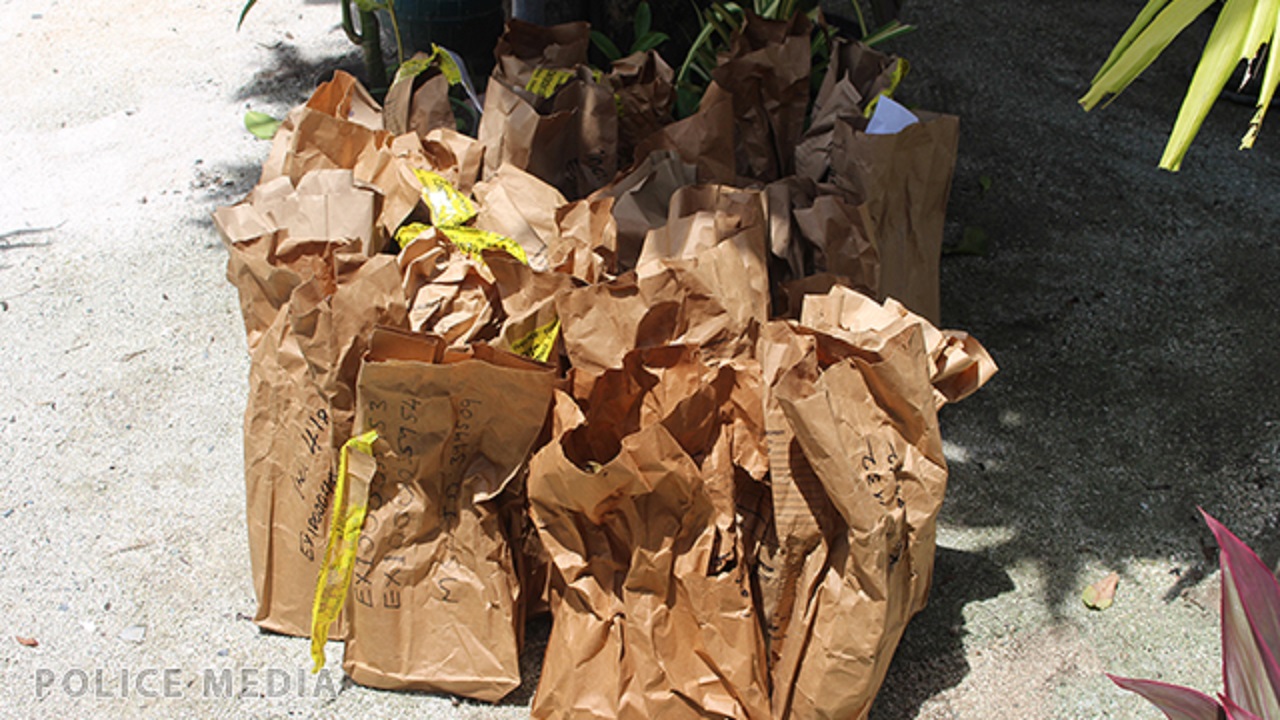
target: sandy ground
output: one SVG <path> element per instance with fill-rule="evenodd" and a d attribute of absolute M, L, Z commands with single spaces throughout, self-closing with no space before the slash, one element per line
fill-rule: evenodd
<path fill-rule="evenodd" d="M 1156 711 L 1111 686 L 1102 672 L 1154 677 L 1218 692 L 1217 564 L 1195 506 L 1211 510 L 1273 563 L 1280 552 L 1280 386 L 1275 335 L 1280 256 L 1274 224 L 1280 118 L 1250 155 L 1234 151 L 1251 111 L 1226 104 L 1214 112 L 1179 176 L 1154 169 L 1197 47 L 1180 42 L 1152 75 L 1102 114 L 1080 113 L 1073 102 L 1139 3 L 921 0 L 905 13 L 924 28 L 896 47 L 914 62 L 906 97 L 922 106 L 963 116 L 963 139 L 947 235 L 952 243 L 976 227 L 988 237 L 984 256 L 948 256 L 943 270 L 944 325 L 971 330 L 993 352 L 1004 371 L 987 389 L 943 414 L 952 472 L 931 605 L 910 627 L 872 717 L 876 719 L 1158 718 Z M 240 125 L 246 108 L 280 115 L 337 66 L 356 66 L 333 3 L 263 0 L 236 34 L 237 2 L 197 2 L 162 8 L 135 0 L 0 1 L 0 54 L 7 80 L 0 116 L 0 468 L 0 714 L 12 717 L 525 717 L 546 625 L 532 628 L 527 685 L 500 708 L 423 695 L 372 691 L 342 683 L 335 644 L 328 675 L 308 676 L 306 641 L 259 634 L 255 627 L 245 534 L 240 429 L 248 368 L 241 321 L 209 212 L 249 191 L 267 148 Z M 1122 575 L 1115 605 L 1101 614 L 1084 609 L 1079 591 L 1113 570 Z"/>

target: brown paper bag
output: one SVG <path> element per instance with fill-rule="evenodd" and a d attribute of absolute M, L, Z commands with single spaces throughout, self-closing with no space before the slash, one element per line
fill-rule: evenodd
<path fill-rule="evenodd" d="M 635 159 L 640 162 L 658 150 L 674 150 L 685 162 L 697 165 L 699 183 L 735 184 L 736 180 L 734 138 L 734 98 L 718 84 L 712 81 L 705 92 L 697 112 L 689 117 L 671 124 L 640 142 L 635 151 Z"/>
<path fill-rule="evenodd" d="M 493 338 L 501 318 L 501 307 L 492 275 L 484 265 L 471 259 L 435 228 L 428 228 L 425 233 L 408 244 L 396 258 L 402 274 L 403 292 L 409 303 L 408 320 L 413 331 L 439 335 L 449 344 L 462 344 Z"/>
<path fill-rule="evenodd" d="M 307 108 L 344 120 L 356 123 L 375 131 L 384 129 L 382 109 L 359 80 L 345 71 L 336 70 L 330 81 L 320 84 L 306 103 Z"/>
<path fill-rule="evenodd" d="M 847 288 L 835 287 L 828 295 L 807 297 L 804 318 L 832 334 L 783 322 L 767 325 L 759 348 L 771 391 L 768 415 L 777 549 L 765 549 L 759 576 L 769 626 L 774 717 L 866 717 L 907 620 L 925 604 L 932 570 L 936 518 L 945 488 L 946 472 L 935 410 L 944 402 L 970 393 L 995 371 L 990 359 L 976 342 L 963 349 L 896 303 L 883 306 Z M 949 374 L 937 359 L 951 352 L 963 354 L 971 366 L 958 375 Z"/>
<path fill-rule="evenodd" d="M 607 79 L 614 92 L 619 118 L 619 158 L 630 158 L 639 143 L 672 122 L 675 97 L 674 71 L 655 50 L 651 50 L 615 60 Z"/>
<path fill-rule="evenodd" d="M 698 166 L 683 160 L 674 150 L 655 150 L 630 170 L 619 176 L 614 182 L 592 194 L 593 199 L 611 198 L 616 240 L 617 268 L 622 271 L 634 268 L 646 234 L 650 231 L 666 224 L 672 196 L 679 188 L 698 183 Z"/>
<path fill-rule="evenodd" d="M 367 255 L 374 251 L 375 232 L 372 220 L 377 204 L 374 192 L 354 186 L 351 171 L 332 170 L 311 172 L 301 180 L 297 188 L 285 177 L 258 186 L 239 204 L 214 211 L 214 222 L 229 252 L 227 278 L 238 289 L 248 342 L 251 352 L 299 284 L 309 275 L 319 273 L 325 245 L 333 241 L 359 240 Z"/>
<path fill-rule="evenodd" d="M 767 223 L 764 197 L 759 191 L 738 189 L 725 186 L 705 185 L 683 187 L 672 193 L 667 224 L 648 233 L 637 261 L 637 274 L 642 277 L 668 265 L 670 260 L 696 259 L 724 244 L 732 246 L 734 255 L 741 264 L 733 279 L 725 278 L 725 285 L 740 279 L 746 282 L 748 293 L 758 304 L 748 312 L 761 324 L 769 318 L 769 282 L 767 264 Z"/>
<path fill-rule="evenodd" d="M 717 408 L 724 406 L 727 375 L 703 366 L 690 348 L 666 347 L 629 355 L 624 370 L 607 373 L 594 388 L 585 417 L 570 397 L 557 392 L 554 441 L 532 459 L 529 488 L 531 514 L 553 561 L 552 610 L 555 619 L 532 715 L 537 718 L 584 717 L 651 718 L 707 717 L 762 718 L 770 716 L 762 640 L 741 542 L 735 531 L 731 437 Z"/>
<path fill-rule="evenodd" d="M 449 81 L 438 67 L 428 67 L 432 57 L 429 53 L 419 52 L 402 65 L 386 95 L 383 111 L 383 119 L 386 129 L 397 135 L 413 132 L 424 138 L 432 129 L 441 128 L 456 130 L 456 123 L 449 97 Z"/>
<path fill-rule="evenodd" d="M 553 186 L 515 165 L 503 165 L 475 186 L 474 192 L 478 205 L 478 213 L 475 223 L 476 227 L 498 233 L 515 241 L 525 250 L 529 265 L 538 270 L 548 269 L 550 250 L 558 244 L 559 232 L 556 211 L 566 203 L 565 197 Z"/>
<path fill-rule="evenodd" d="M 244 431 L 247 520 L 254 585 L 259 604 L 254 621 L 267 630 L 296 635 L 308 635 L 315 576 L 322 562 L 333 484 L 335 434 L 350 434 L 353 372 L 365 339 L 375 323 L 404 324 L 404 304 L 395 267 L 386 256 L 366 257 L 360 239 L 307 240 L 290 238 L 286 229 L 271 229 L 269 235 L 246 239 L 247 226 L 237 221 L 263 201 L 262 227 L 321 225 L 322 213 L 303 220 L 289 214 L 307 203 L 265 202 L 271 188 L 265 188 L 245 205 L 219 211 L 217 222 L 229 244 L 228 278 L 239 287 L 251 349 L 251 367 Z"/>
<path fill-rule="evenodd" d="M 509 85 L 496 77 L 490 79 L 478 136 L 486 148 L 486 178 L 504 164 L 513 164 L 552 184 L 569 199 L 581 198 L 612 180 L 617 169 L 618 116 L 612 93 L 608 86 L 596 81 L 587 67 L 579 67 L 572 79 L 555 87 L 549 97 L 542 97 L 522 87 Z"/>
<path fill-rule="evenodd" d="M 876 241 L 880 266 L 878 298 L 893 297 L 935 324 L 940 318 L 939 266 L 947 200 L 949 196 L 958 146 L 959 120 L 954 116 L 917 113 L 922 120 L 893 135 L 868 135 L 853 124 L 842 120 L 837 122 L 831 156 L 833 182 L 865 204 Z"/>
<path fill-rule="evenodd" d="M 357 683 L 382 688 L 448 692 L 494 703 L 520 684 L 519 655 L 524 617 L 522 593 L 509 533 L 511 520 L 500 513 L 501 498 L 521 472 L 545 423 L 555 375 L 549 368 L 508 355 L 488 352 L 481 359 L 464 353 L 442 353 L 442 343 L 419 336 L 381 331 L 374 339 L 359 373 L 357 427 L 376 430 L 391 447 L 378 457 L 378 472 L 370 486 L 369 509 L 358 544 L 349 606 L 350 634 L 343 660 L 344 671 Z"/>
<path fill-rule="evenodd" d="M 309 374 L 328 400 L 330 446 L 336 468 L 336 452 L 351 435 L 355 414 L 355 381 L 360 362 L 375 326 L 407 328 L 406 303 L 396 259 L 390 255 L 380 254 L 370 257 L 340 250 L 333 254 L 333 270 L 330 277 L 315 276 L 294 290 L 288 307 L 293 330 L 308 367 Z"/>
<path fill-rule="evenodd" d="M 773 255 L 787 264 L 774 274 L 775 283 L 793 282 L 817 273 L 830 273 L 847 278 L 847 284 L 876 296 L 881 281 L 878 244 L 868 205 L 858 203 L 851 194 L 833 185 L 819 185 L 805 178 L 793 176 L 770 184 L 765 190 L 769 208 L 771 237 L 770 244 Z"/>
<path fill-rule="evenodd" d="M 763 19 L 748 10 L 745 22 L 732 38 L 730 53 L 711 74 L 716 83 L 731 95 L 735 119 L 735 151 L 737 174 L 767 183 L 792 174 L 795 167 L 795 149 L 803 131 L 809 93 L 809 75 L 811 67 L 810 34 L 811 24 L 804 13 L 796 13 L 791 21 L 772 21 Z"/>
<path fill-rule="evenodd" d="M 859 42 L 833 37 L 829 65 L 813 107 L 811 123 L 796 151 L 796 173 L 817 182 L 824 181 L 830 168 L 830 152 L 837 120 L 863 117 L 867 108 L 883 93 L 892 94 L 907 72 L 908 66 L 905 60 L 880 53 Z"/>
<path fill-rule="evenodd" d="M 546 27 L 511 18 L 494 49 L 496 64 L 493 75 L 510 84 L 523 87 L 531 80 L 533 71 L 538 68 L 561 69 L 571 69 L 586 64 L 589 46 L 589 23 L 575 22 Z"/>
<path fill-rule="evenodd" d="M 628 273 L 613 281 L 570 290 L 557 295 L 555 302 L 566 355 L 573 370 L 574 391 L 581 397 L 605 370 L 621 367 L 624 356 L 633 349 L 674 344 L 698 345 L 708 357 L 727 359 L 750 357 L 754 349 L 759 323 L 759 309 L 768 305 L 751 284 L 740 247 L 726 241 L 690 260 L 663 261 L 663 266 L 644 276 Z"/>
<path fill-rule="evenodd" d="M 994 376 L 997 366 L 983 346 L 964 331 L 939 330 L 895 300 L 885 300 L 883 304 L 875 302 L 865 295 L 845 287 L 835 286 L 805 298 L 801 320 L 803 326 L 844 339 L 854 344 L 865 345 L 871 341 L 866 336 L 893 336 L 906 326 L 915 325 L 920 328 L 931 368 L 930 381 L 934 388 L 935 403 L 939 409 L 946 403 L 958 402 L 975 392 Z"/>
<path fill-rule="evenodd" d="M 558 246 L 551 251 L 549 264 L 559 272 L 573 276 L 588 284 L 604 281 L 617 272 L 617 222 L 613 215 L 614 198 L 592 198 L 572 202 L 556 210 L 556 222 L 560 238 Z"/>

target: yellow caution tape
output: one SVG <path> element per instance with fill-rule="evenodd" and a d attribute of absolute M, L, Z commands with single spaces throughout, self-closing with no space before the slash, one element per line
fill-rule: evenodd
<path fill-rule="evenodd" d="M 351 583 L 357 546 L 367 510 L 370 477 L 349 478 L 349 457 L 352 450 L 373 457 L 373 444 L 378 438 L 377 431 L 370 431 L 346 441 L 340 452 L 339 468 L 333 498 L 333 516 L 323 564 L 319 574 L 313 606 L 311 636 L 311 656 L 314 662 L 313 672 L 318 672 L 325 664 L 324 646 L 331 626 L 341 612 Z"/>
<path fill-rule="evenodd" d="M 873 114 L 880 98 L 885 97 L 892 97 L 894 93 L 901 83 L 909 71 L 910 67 L 909 62 L 901 58 L 896 59 L 889 86 L 884 90 L 879 93 L 868 102 L 864 109 L 864 117 L 870 118 Z"/>
<path fill-rule="evenodd" d="M 395 239 L 400 248 L 403 249 L 410 243 L 424 233 L 431 229 L 431 226 L 423 223 L 410 223 L 399 228 L 395 234 Z"/>
<path fill-rule="evenodd" d="M 525 250 L 517 243 L 509 238 L 493 232 L 470 227 L 443 227 L 439 230 L 448 237 L 453 244 L 463 252 L 477 261 L 483 262 L 481 251 L 488 249 L 497 249 L 504 250 L 524 264 L 528 265 L 528 259 Z"/>
<path fill-rule="evenodd" d="M 471 200 L 454 188 L 445 178 L 431 171 L 415 168 L 413 172 L 423 186 L 422 197 L 430 210 L 433 223 L 439 227 L 460 227 L 476 216 L 477 211 Z"/>
<path fill-rule="evenodd" d="M 548 362 L 560 329 L 560 320 L 557 318 L 552 321 L 538 328 L 512 344 L 511 348 L 514 353 L 542 362 Z"/>
<path fill-rule="evenodd" d="M 560 69 L 536 68 L 532 73 L 530 79 L 526 84 L 526 89 L 538 96 L 546 98 L 550 98 L 558 88 L 572 79 L 575 75 L 573 71 Z"/>

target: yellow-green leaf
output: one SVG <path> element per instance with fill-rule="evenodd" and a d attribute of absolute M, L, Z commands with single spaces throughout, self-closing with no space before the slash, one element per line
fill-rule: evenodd
<path fill-rule="evenodd" d="M 1095 79 L 1090 89 L 1079 102 L 1088 111 L 1104 99 L 1113 98 L 1125 89 L 1138 75 L 1146 69 L 1173 40 L 1211 4 L 1214 0 L 1172 0 L 1158 14 L 1124 49 L 1120 54 L 1109 62 Z"/>
<path fill-rule="evenodd" d="M 258 138 L 266 140 L 271 140 L 281 124 L 282 121 L 272 117 L 264 113 L 256 111 L 247 111 L 244 118 L 244 123 L 247 130 Z"/>
<path fill-rule="evenodd" d="M 1178 170 L 1189 146 L 1234 69 L 1242 58 L 1242 50 L 1249 29 L 1252 12 L 1258 0 L 1227 0 L 1211 33 L 1187 92 L 1160 162 L 1161 168 L 1173 171 Z"/>

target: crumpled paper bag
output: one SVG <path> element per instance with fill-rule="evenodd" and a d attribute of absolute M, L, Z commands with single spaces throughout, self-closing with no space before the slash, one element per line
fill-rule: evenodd
<path fill-rule="evenodd" d="M 789 21 L 770 21 L 747 11 L 745 22 L 732 38 L 729 52 L 711 73 L 713 80 L 732 97 L 735 120 L 735 153 L 737 174 L 767 183 L 792 174 L 795 167 L 795 149 L 803 131 L 809 93 L 809 76 L 811 68 L 810 23 L 805 13 L 798 13 Z"/>
<path fill-rule="evenodd" d="M 624 271 L 634 268 L 647 232 L 666 224 L 673 194 L 680 188 L 698 183 L 698 166 L 683 160 L 674 150 L 655 150 L 609 185 L 592 194 L 591 199 L 612 198 L 612 213 L 615 226 L 613 236 L 617 270 Z"/>
<path fill-rule="evenodd" d="M 570 397 L 557 391 L 553 425 L 556 438 L 530 460 L 529 509 L 553 563 L 552 596 L 553 628 L 532 713 L 533 718 L 769 717 L 767 674 L 751 582 L 733 519 L 733 471 L 728 433 L 721 412 L 727 375 L 703 366 L 690 348 L 664 347 L 631 355 L 625 369 L 606 374 L 597 385 L 584 413 Z"/>
<path fill-rule="evenodd" d="M 494 50 L 496 64 L 493 75 L 513 85 L 524 86 L 532 79 L 533 71 L 540 68 L 557 69 L 571 69 L 587 63 L 590 43 L 589 36 L 590 25 L 585 22 L 573 22 L 547 27 L 512 19 L 507 24 L 504 34 L 499 38 Z"/>
<path fill-rule="evenodd" d="M 848 284 L 873 296 L 878 294 L 881 272 L 877 237 L 868 206 L 859 202 L 848 192 L 829 184 L 817 184 L 807 178 L 792 176 L 766 186 L 770 221 L 770 248 L 773 255 L 787 264 L 774 273 L 775 283 L 796 282 L 815 274 L 829 273 L 846 278 Z"/>
<path fill-rule="evenodd" d="M 771 323 L 764 331 L 760 350 L 771 394 L 765 421 L 769 429 L 776 547 L 763 552 L 759 575 L 766 614 L 773 685 L 773 716 L 779 718 L 866 717 L 907 621 L 925 605 L 932 573 L 937 515 L 945 491 L 946 469 L 936 411 L 947 399 L 965 397 L 994 372 L 994 364 L 977 343 L 959 345 L 898 305 L 883 306 L 847 288 L 835 287 L 828 296 L 810 296 L 803 315 L 829 332 L 784 322 Z M 969 369 L 952 375 L 944 369 L 961 358 L 938 363 L 940 356 L 968 352 Z"/>
<path fill-rule="evenodd" d="M 428 337 L 382 331 L 375 335 L 358 375 L 358 429 L 375 430 L 389 445 L 376 455 L 379 469 L 369 488 L 368 511 L 357 547 L 348 605 L 350 628 L 342 668 L 356 683 L 381 688 L 447 692 L 491 702 L 499 700 L 520 684 L 519 654 L 524 622 L 524 599 L 503 498 L 522 471 L 546 420 L 554 379 L 552 369 L 508 355 L 484 350 L 443 352 L 443 343 Z"/>
<path fill-rule="evenodd" d="M 461 344 L 490 339 L 495 333 L 501 317 L 501 308 L 493 277 L 485 265 L 466 255 L 436 228 L 427 228 L 423 233 L 406 245 L 397 258 L 402 277 L 404 295 L 409 300 L 408 325 L 413 331 L 438 335 L 449 344 Z"/>
<path fill-rule="evenodd" d="M 734 184 L 736 180 L 734 133 L 734 97 L 715 81 L 708 85 L 697 111 L 687 118 L 670 124 L 641 141 L 635 151 L 635 159 L 640 162 L 658 150 L 673 150 L 685 161 L 696 165 L 698 181 L 704 183 Z"/>
<path fill-rule="evenodd" d="M 515 165 L 508 164 L 500 167 L 475 186 L 474 191 L 478 206 L 478 213 L 475 223 L 476 227 L 498 233 L 515 241 L 525 250 L 529 265 L 538 270 L 545 270 L 549 267 L 551 250 L 557 246 L 560 233 L 557 218 L 557 210 L 566 204 L 565 197 L 553 186 Z"/>
<path fill-rule="evenodd" d="M 304 277 L 319 272 L 324 251 L 322 246 L 332 241 L 359 240 L 365 254 L 373 254 L 376 234 L 373 222 L 378 200 L 372 191 L 356 186 L 349 170 L 315 171 L 303 177 L 296 188 L 286 176 L 258 186 L 241 202 L 233 206 L 218 208 L 214 213 L 214 222 L 229 252 L 227 278 L 238 289 L 247 338 L 251 351 Z"/>
<path fill-rule="evenodd" d="M 620 367 L 625 355 L 634 349 L 674 344 L 697 344 L 708 356 L 727 360 L 752 356 L 760 323 L 759 310 L 769 302 L 754 287 L 738 246 L 726 241 L 690 260 L 661 260 L 644 275 L 627 273 L 611 281 L 570 290 L 556 295 L 555 304 L 576 393 L 581 397 L 604 371 Z"/>
<path fill-rule="evenodd" d="M 440 127 L 456 131 L 456 122 L 449 96 L 450 81 L 439 68 L 429 66 L 434 55 L 419 51 L 403 63 L 386 95 L 383 110 L 383 119 L 385 128 L 396 135 L 412 132 L 424 137 L 432 130 Z"/>
<path fill-rule="evenodd" d="M 612 93 L 608 85 L 598 82 L 587 67 L 579 66 L 564 82 L 551 86 L 546 97 L 520 86 L 509 85 L 496 76 L 490 78 L 478 135 L 486 150 L 486 178 L 504 164 L 513 164 L 552 184 L 568 198 L 578 199 L 607 184 L 617 171 L 618 117 Z"/>
<path fill-rule="evenodd" d="M 769 318 L 769 281 L 767 263 L 768 226 L 763 195 L 758 191 L 716 185 L 682 186 L 671 195 L 667 223 L 647 233 L 636 264 L 637 275 L 643 277 L 669 266 L 671 260 L 696 260 L 715 249 L 736 257 L 741 266 L 733 273 L 738 277 L 725 279 L 725 285 L 740 280 L 746 283 L 746 292 L 758 302 L 749 312 L 761 324 Z"/>
<path fill-rule="evenodd" d="M 863 124 L 837 120 L 831 153 L 832 181 L 866 207 L 878 251 L 880 267 L 878 298 L 893 297 L 935 324 L 940 318 L 939 269 L 945 217 L 958 148 L 959 120 L 954 116 L 918 112 L 921 121 L 891 135 L 869 135 L 862 131 Z"/>
<path fill-rule="evenodd" d="M 619 119 L 619 158 L 631 158 L 637 144 L 672 122 L 675 99 L 674 71 L 655 50 L 625 56 L 613 62 L 607 79 L 614 92 Z"/>
<path fill-rule="evenodd" d="M 258 606 L 254 621 L 267 630 L 307 636 L 314 579 L 322 561 L 333 485 L 335 434 L 348 434 L 351 420 L 352 354 L 357 360 L 364 340 L 375 323 L 403 324 L 405 308 L 394 266 L 387 266 L 388 256 L 369 257 L 366 252 L 373 221 L 373 193 L 352 188 L 350 171 L 317 171 L 303 177 L 296 192 L 286 176 L 256 189 L 244 204 L 218 210 L 214 219 L 229 249 L 228 278 L 239 290 L 251 355 L 249 387 L 244 426 L 245 474 L 250 557 Z"/>
<path fill-rule="evenodd" d="M 837 120 L 863 117 L 867 111 L 882 94 L 892 95 L 907 72 L 909 65 L 905 60 L 879 52 L 859 42 L 833 37 L 829 65 L 814 103 L 811 122 L 796 150 L 796 174 L 817 182 L 824 181 L 830 168 L 830 152 Z"/>

